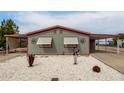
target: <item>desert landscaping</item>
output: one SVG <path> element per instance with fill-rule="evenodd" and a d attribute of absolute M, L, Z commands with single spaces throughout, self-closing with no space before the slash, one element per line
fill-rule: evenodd
<path fill-rule="evenodd" d="M 33 67 L 29 67 L 26 55 L 22 55 L 13 58 L 9 60 L 7 60 L 0 62 L 0 80 L 5 81 L 5 80 L 10 81 L 20 81 L 24 80 L 29 81 L 31 80 L 36 81 L 51 81 L 52 78 L 58 78 L 59 81 L 67 81 L 88 80 L 100 80 L 98 81 L 105 80 L 103 81 L 110 80 L 124 80 L 124 76 L 123 74 L 108 66 L 91 56 L 78 56 L 77 63 L 77 65 L 74 65 L 74 59 L 72 55 L 36 55 L 35 58 Z M 98 72 L 93 72 L 92 68 L 94 67 L 92 66 L 99 66 L 101 70 L 101 72 L 97 73 Z"/>

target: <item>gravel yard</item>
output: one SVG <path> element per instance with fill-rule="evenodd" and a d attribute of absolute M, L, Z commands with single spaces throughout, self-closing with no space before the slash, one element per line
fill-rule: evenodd
<path fill-rule="evenodd" d="M 32 67 L 28 67 L 28 64 L 26 56 L 22 56 L 13 58 L 14 59 L 7 60 L 3 62 L 0 62 L 0 80 L 37 80 L 47 81 L 51 81 L 52 78 L 59 78 L 60 81 L 69 80 L 90 80 L 124 80 L 124 75 L 113 69 L 96 59 L 91 56 L 79 56 L 78 59 L 78 64 L 76 65 L 73 64 L 74 62 L 73 56 L 69 55 L 49 55 L 51 56 L 43 55 L 39 55 L 35 56 L 34 66 Z M 92 67 L 94 66 L 97 65 L 101 68 L 101 72 L 99 73 L 97 73 L 92 71 Z"/>

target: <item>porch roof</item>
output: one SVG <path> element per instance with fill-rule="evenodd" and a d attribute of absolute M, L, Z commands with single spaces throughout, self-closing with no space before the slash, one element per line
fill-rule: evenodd
<path fill-rule="evenodd" d="M 28 37 L 24 34 L 5 34 L 7 35 L 3 35 L 6 37 Z"/>
<path fill-rule="evenodd" d="M 90 38 L 93 39 L 102 39 L 107 38 L 111 38 L 117 35 L 107 34 L 90 34 Z"/>

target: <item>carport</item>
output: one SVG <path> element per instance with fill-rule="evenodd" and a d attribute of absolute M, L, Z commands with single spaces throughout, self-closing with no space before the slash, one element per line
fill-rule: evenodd
<path fill-rule="evenodd" d="M 23 51 L 27 51 L 27 37 L 23 34 L 8 34 L 10 35 L 5 35 L 6 39 L 6 54 L 8 54 L 10 52 Z"/>
<path fill-rule="evenodd" d="M 91 34 L 90 37 L 90 52 L 96 52 L 94 51 L 99 50 L 100 42 L 101 38 L 104 42 L 104 49 L 106 52 L 107 48 L 106 47 L 108 46 L 106 46 L 108 42 L 107 43 L 107 39 L 109 39 L 113 37 L 114 36 L 116 35 L 106 34 Z M 97 42 L 98 43 L 95 42 L 96 40 Z M 96 48 L 97 45 L 97 50 Z M 108 43 L 108 45 L 109 45 L 109 44 Z"/>

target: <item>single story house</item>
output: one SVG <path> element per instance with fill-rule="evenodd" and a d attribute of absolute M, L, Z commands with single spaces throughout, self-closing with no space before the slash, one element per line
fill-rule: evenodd
<path fill-rule="evenodd" d="M 5 35 L 6 37 L 6 50 L 8 54 L 9 50 L 15 49 L 18 48 L 27 48 L 27 52 L 30 56 L 30 54 L 39 55 L 48 55 L 55 54 L 60 55 L 73 54 L 73 49 L 74 47 L 78 49 L 80 55 L 88 54 L 95 51 L 95 40 L 97 39 L 112 38 L 113 36 L 114 35 L 104 34 L 94 34 L 87 32 L 74 29 L 62 26 L 57 25 L 57 26 L 48 27 L 48 28 L 41 29 L 24 34 L 17 34 Z"/>

